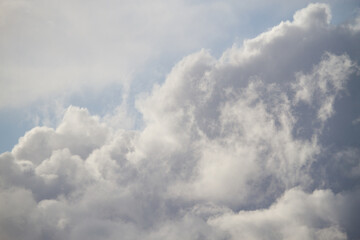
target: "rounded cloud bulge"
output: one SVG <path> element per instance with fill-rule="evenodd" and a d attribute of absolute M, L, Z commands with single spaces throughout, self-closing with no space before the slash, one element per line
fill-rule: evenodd
<path fill-rule="evenodd" d="M 331 24 L 331 10 L 327 4 L 311 4 L 297 11 L 291 21 L 285 21 L 253 38 L 245 40 L 242 45 L 235 44 L 217 58 L 205 49 L 186 56 L 174 66 L 162 84 L 154 85 L 152 91 L 137 97 L 136 106 L 144 121 L 144 127 L 139 130 L 117 129 L 103 118 L 91 115 L 87 109 L 71 106 L 65 112 L 62 121 L 54 128 L 39 126 L 28 131 L 11 150 L 0 155 L 0 239 L 7 239 L 250 239 L 333 239 L 359 239 L 360 163 L 359 123 L 360 63 L 360 28 L 357 21 L 336 25 Z"/>

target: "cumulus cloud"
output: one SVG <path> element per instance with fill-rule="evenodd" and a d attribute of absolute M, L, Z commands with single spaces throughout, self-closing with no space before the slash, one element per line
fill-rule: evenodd
<path fill-rule="evenodd" d="M 186 57 L 174 66 L 163 84 L 154 86 L 152 92 L 138 98 L 136 104 L 144 119 L 143 130 L 118 130 L 99 117 L 93 116 L 85 109 L 72 106 L 67 109 L 61 122 L 56 128 L 36 127 L 25 134 L 11 152 L 0 154 L 0 235 L 2 239 L 78 239 L 321 239 L 358 239 L 360 235 L 356 225 L 359 220 L 359 146 L 356 136 L 348 136 L 346 141 L 337 138 L 338 134 L 356 126 L 349 120 L 341 118 L 341 113 L 353 107 L 359 95 L 358 72 L 359 54 L 353 49 L 358 49 L 360 34 L 356 25 L 330 25 L 331 13 L 326 4 L 311 4 L 295 13 L 293 21 L 283 22 L 254 38 L 244 41 L 242 46 L 233 45 L 218 60 L 205 49 Z"/>
<path fill-rule="evenodd" d="M 289 190 L 271 206 L 267 209 L 263 209 L 251 211 L 241 211 L 238 213 L 227 213 L 210 219 L 208 223 L 227 230 L 231 235 L 233 239 L 268 239 L 347 239 L 347 235 L 342 230 L 344 218 L 349 218 L 346 214 L 349 208 L 356 208 L 356 205 L 346 206 L 349 196 L 335 195 L 329 190 L 317 190 L 310 194 L 305 193 L 296 188 Z M 350 196 L 357 199 L 359 197 L 357 191 L 356 196 Z"/>

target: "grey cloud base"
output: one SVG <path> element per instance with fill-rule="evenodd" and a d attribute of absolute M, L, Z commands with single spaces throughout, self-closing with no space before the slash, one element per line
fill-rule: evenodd
<path fill-rule="evenodd" d="M 204 50 L 186 57 L 175 66 L 162 85 L 155 86 L 151 94 L 138 99 L 137 107 L 143 116 L 145 127 L 140 131 L 113 129 L 98 117 L 90 115 L 86 109 L 69 107 L 57 129 L 37 127 L 26 133 L 12 151 L 0 154 L 0 239 L 7 239 L 334 239 L 359 239 L 360 167 L 359 119 L 359 47 L 360 37 L 359 26 L 352 24 L 336 26 L 330 24 L 331 13 L 327 5 L 313 4 L 295 13 L 293 22 L 284 22 L 253 39 L 248 40 L 240 47 L 234 46 L 226 51 L 219 60 Z"/>

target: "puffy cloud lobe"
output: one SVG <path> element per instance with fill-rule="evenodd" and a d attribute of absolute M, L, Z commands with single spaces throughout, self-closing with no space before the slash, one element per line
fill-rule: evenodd
<path fill-rule="evenodd" d="M 357 239 L 360 235 L 356 227 L 359 196 L 359 145 L 337 145 L 333 149 L 327 138 L 344 128 L 344 123 L 357 128 L 352 122 L 332 121 L 342 109 L 338 108 L 337 101 L 350 102 L 358 96 L 358 91 L 350 92 L 347 87 L 357 81 L 359 55 L 354 50 L 360 37 L 355 25 L 331 26 L 329 22 L 331 17 L 329 7 L 323 4 L 312 4 L 294 14 L 294 21 L 284 22 L 253 39 L 245 41 L 242 47 L 233 46 L 217 60 L 204 50 L 186 57 L 174 67 L 164 83 L 155 87 L 150 94 L 138 99 L 137 106 L 144 118 L 144 130 L 132 131 L 110 128 L 98 117 L 90 115 L 86 109 L 69 107 L 57 129 L 37 127 L 28 132 L 11 151 L 0 155 L 0 212 L 0 237 L 6 239 L 22 238 L 25 234 L 27 239 L 262 239 Z M 340 37 L 348 43 L 345 47 Z M 330 124 L 335 124 L 336 128 L 329 128 Z"/>
<path fill-rule="evenodd" d="M 108 133 L 105 124 L 99 124 L 99 120 L 95 117 L 91 117 L 86 109 L 77 109 L 70 107 L 65 114 L 62 123 L 58 126 L 56 130 L 45 127 L 37 127 L 26 133 L 24 137 L 20 139 L 19 144 L 15 146 L 13 150 L 14 156 L 18 159 L 30 160 L 35 164 L 39 164 L 46 158 L 50 156 L 53 150 L 65 148 L 66 147 L 70 149 L 73 154 L 77 154 L 84 158 L 88 156 L 94 148 L 96 148 L 104 144 L 107 139 Z"/>
<path fill-rule="evenodd" d="M 302 27 L 307 27 L 314 26 L 318 27 L 319 25 L 323 27 L 329 24 L 331 19 L 331 13 L 328 5 L 322 4 L 311 4 L 305 9 L 300 10 L 295 13 L 294 16 L 294 24 L 296 24 Z"/>
<path fill-rule="evenodd" d="M 268 209 L 263 209 L 252 211 L 241 211 L 237 214 L 229 213 L 209 219 L 210 224 L 218 226 L 229 231 L 234 239 L 261 239 L 265 236 L 269 239 L 347 239 L 346 234 L 342 232 L 342 222 L 338 219 L 342 217 L 340 213 L 348 208 L 346 196 L 340 195 L 334 195 L 330 190 L 319 190 L 315 191 L 311 194 L 307 194 L 297 189 L 291 189 L 284 194 L 277 202 Z"/>

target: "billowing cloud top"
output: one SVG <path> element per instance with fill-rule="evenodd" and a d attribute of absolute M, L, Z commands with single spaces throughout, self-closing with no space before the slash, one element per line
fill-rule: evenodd
<path fill-rule="evenodd" d="M 0 239 L 319 239 L 359 239 L 360 166 L 359 119 L 358 101 L 360 90 L 359 76 L 360 40 L 359 22 L 335 26 L 330 24 L 331 15 L 329 7 L 323 4 L 313 4 L 295 13 L 293 21 L 283 22 L 253 39 L 246 40 L 242 46 L 235 46 L 225 51 L 218 60 L 204 49 L 186 57 L 173 68 L 162 85 L 155 86 L 149 95 L 138 98 L 136 105 L 144 119 L 144 129 L 137 131 L 114 129 L 85 109 L 72 106 L 68 108 L 61 123 L 56 128 L 36 127 L 26 133 L 12 151 L 0 154 Z"/>

